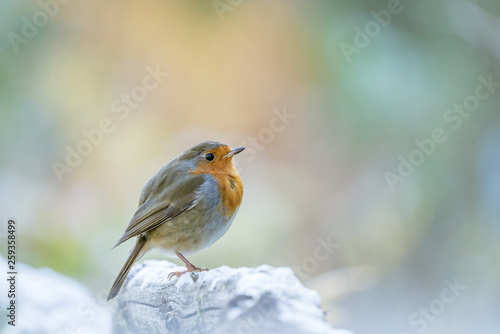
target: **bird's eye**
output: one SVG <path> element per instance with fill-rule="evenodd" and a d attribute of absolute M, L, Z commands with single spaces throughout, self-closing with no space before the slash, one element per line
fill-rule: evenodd
<path fill-rule="evenodd" d="M 205 156 L 205 158 L 209 161 L 215 160 L 213 159 L 215 158 L 214 154 L 210 153 L 207 153 Z"/>

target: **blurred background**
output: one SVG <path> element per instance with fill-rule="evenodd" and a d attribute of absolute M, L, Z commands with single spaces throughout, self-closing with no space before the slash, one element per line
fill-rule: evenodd
<path fill-rule="evenodd" d="M 318 290 L 331 324 L 358 333 L 499 333 L 500 325 L 500 5 L 497 0 L 308 1 L 65 1 L 10 1 L 0 1 L 0 166 L 0 212 L 3 223 L 13 216 L 18 224 L 18 260 L 34 267 L 50 267 L 89 286 L 98 295 L 109 287 L 124 262 L 132 241 L 110 251 L 134 213 L 143 184 L 164 164 L 190 146 L 209 139 L 247 148 L 236 160 L 246 189 L 243 204 L 232 227 L 213 247 L 189 258 L 194 263 L 203 267 L 272 265 L 292 267 L 305 285 Z M 164 258 L 154 251 L 145 258 Z M 446 288 L 453 301 L 442 297 Z M 2 228 L 3 245 L 7 234 Z M 5 258 L 6 246 L 0 252 Z"/>

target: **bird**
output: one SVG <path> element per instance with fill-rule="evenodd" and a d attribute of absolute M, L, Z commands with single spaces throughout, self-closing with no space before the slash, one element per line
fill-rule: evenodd
<path fill-rule="evenodd" d="M 243 196 L 243 184 L 232 158 L 243 151 L 244 147 L 231 148 L 224 144 L 212 141 L 205 141 L 186 150 L 161 168 L 156 174 L 151 177 L 142 190 L 139 200 L 139 206 L 124 232 L 112 249 L 136 236 L 136 242 L 110 290 L 106 301 L 113 299 L 119 292 L 132 266 L 147 252 L 157 248 L 169 257 L 180 257 L 187 270 L 168 274 L 169 281 L 174 275 L 178 278 L 187 273 L 207 271 L 208 269 L 199 268 L 190 263 L 185 256 L 208 248 L 224 235 L 232 223 L 240 207 Z"/>

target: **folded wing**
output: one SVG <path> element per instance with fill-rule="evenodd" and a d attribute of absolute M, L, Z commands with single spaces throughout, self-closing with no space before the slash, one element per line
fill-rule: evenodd
<path fill-rule="evenodd" d="M 204 175 L 193 175 L 180 182 L 173 182 L 170 186 L 155 192 L 162 194 L 159 196 L 151 196 L 145 200 L 135 213 L 123 235 L 118 241 L 113 248 L 131 238 L 142 234 L 153 229 L 166 222 L 180 215 L 184 212 L 194 207 L 199 199 L 199 194 L 198 190 L 205 180 Z"/>

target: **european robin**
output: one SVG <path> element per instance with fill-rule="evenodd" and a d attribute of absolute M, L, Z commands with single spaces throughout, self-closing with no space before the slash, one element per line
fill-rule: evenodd
<path fill-rule="evenodd" d="M 161 168 L 145 185 L 140 196 L 139 206 L 124 233 L 113 248 L 133 237 L 137 237 L 136 242 L 109 293 L 107 300 L 114 298 L 118 293 L 132 265 L 151 249 L 159 249 L 165 252 L 167 256 L 173 257 L 177 255 L 184 263 L 188 270 L 180 272 L 172 272 L 168 277 L 179 276 L 189 272 L 199 272 L 209 270 L 199 268 L 190 263 L 182 254 L 191 254 L 207 248 L 217 241 L 229 228 L 236 215 L 243 197 L 243 183 L 233 163 L 233 157 L 245 149 L 241 147 L 232 149 L 226 145 L 216 142 L 207 141 L 188 149 Z"/>

